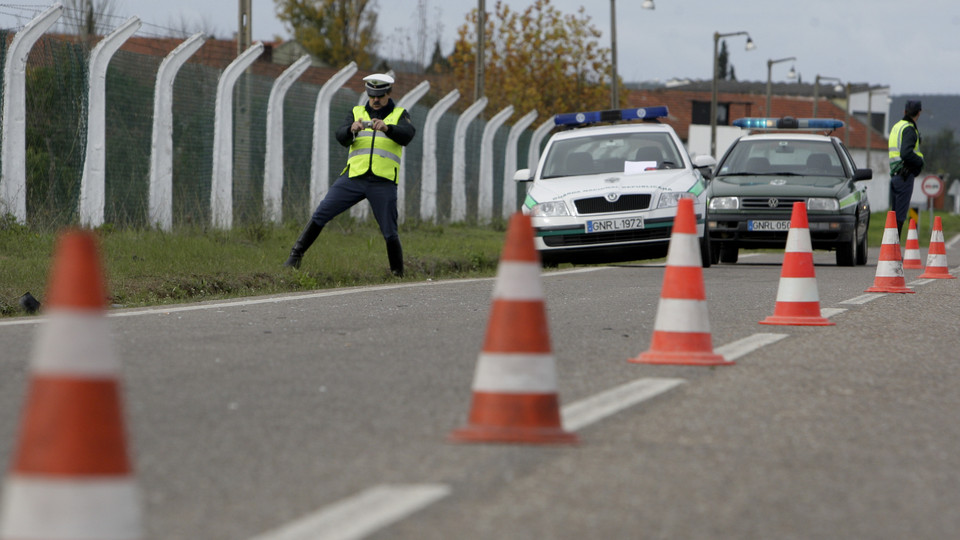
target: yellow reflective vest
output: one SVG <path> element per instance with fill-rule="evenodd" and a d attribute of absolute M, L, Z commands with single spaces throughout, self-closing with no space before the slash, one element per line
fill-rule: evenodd
<path fill-rule="evenodd" d="M 913 123 L 906 120 L 900 119 L 891 129 L 888 142 L 888 150 L 890 169 L 891 174 L 898 174 L 903 164 L 900 150 L 902 139 L 903 130 L 908 126 L 917 129 Z M 923 154 L 920 151 L 920 140 L 919 131 L 917 130 L 917 141 L 913 150 L 915 154 L 922 158 Z"/>
<path fill-rule="evenodd" d="M 371 171 L 374 175 L 398 183 L 398 173 L 403 149 L 401 145 L 391 139 L 384 133 L 376 131 L 371 128 L 365 128 L 357 133 L 350 147 L 346 166 L 343 172 L 349 171 L 349 178 L 355 178 Z M 395 106 L 393 110 L 383 121 L 386 125 L 397 125 L 405 109 Z M 365 106 L 361 105 L 353 108 L 354 121 L 372 121 Z"/>

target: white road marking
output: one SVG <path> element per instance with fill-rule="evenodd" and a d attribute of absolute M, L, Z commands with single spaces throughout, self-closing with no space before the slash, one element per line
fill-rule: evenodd
<path fill-rule="evenodd" d="M 825 318 L 829 318 L 835 316 L 848 310 L 844 308 L 821 308 L 821 316 Z"/>
<path fill-rule="evenodd" d="M 250 540 L 357 540 L 403 519 L 409 515 L 449 495 L 450 487 L 442 484 L 419 484 L 417 485 L 380 485 L 364 491 L 274 530 L 255 537 Z"/>
<path fill-rule="evenodd" d="M 723 356 L 728 361 L 733 361 L 762 347 L 776 342 L 787 337 L 789 334 L 769 333 L 757 333 L 747 337 L 716 348 L 714 352 Z"/>
<path fill-rule="evenodd" d="M 931 282 L 935 280 L 932 279 L 920 279 L 910 282 L 906 283 L 907 286 L 917 286 L 926 284 Z"/>
<path fill-rule="evenodd" d="M 640 378 L 620 386 L 612 388 L 600 393 L 565 406 L 561 409 L 562 424 L 567 431 L 575 431 L 632 406 L 666 392 L 684 383 L 684 379 L 660 378 Z"/>
<path fill-rule="evenodd" d="M 210 310 L 266 304 L 276 304 L 287 302 L 352 294 L 407 288 L 469 283 L 496 280 L 496 276 L 484 278 L 470 278 L 383 285 L 346 288 L 306 293 L 232 300 L 218 302 L 142 308 L 119 311 L 109 311 L 105 314 L 109 317 L 127 317 L 147 315 L 161 315 L 180 312 Z M 35 316 L 9 320 L 0 322 L 0 326 L 10 326 L 36 324 L 46 321 L 46 316 Z M 546 278 L 565 275 L 598 271 L 605 267 L 589 267 L 541 273 L 541 277 Z"/>
<path fill-rule="evenodd" d="M 858 305 L 862 305 L 881 297 L 885 295 L 882 293 L 868 293 L 850 299 L 839 302 L 839 304 Z"/>

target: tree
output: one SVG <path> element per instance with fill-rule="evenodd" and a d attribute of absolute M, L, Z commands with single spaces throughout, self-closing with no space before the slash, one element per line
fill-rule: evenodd
<path fill-rule="evenodd" d="M 719 80 L 726 80 L 727 78 L 729 53 L 728 52 L 726 40 L 723 40 L 717 58 L 717 72 Z"/>
<path fill-rule="evenodd" d="M 312 54 L 328 64 L 337 68 L 354 60 L 361 69 L 372 69 L 376 61 L 376 50 L 379 38 L 376 28 L 377 19 L 376 0 L 274 0 L 277 10 L 277 18 L 284 22 L 294 39 L 306 48 Z"/>
<path fill-rule="evenodd" d="M 111 19 L 115 19 L 115 5 L 113 0 L 66 0 L 64 4 L 65 11 L 62 23 L 68 33 L 74 33 L 81 37 L 81 41 L 89 48 L 95 36 L 107 35 L 114 29 L 111 25 Z"/>
<path fill-rule="evenodd" d="M 601 32 L 592 25 L 582 6 L 575 15 L 564 14 L 551 5 L 549 0 L 538 0 L 521 13 L 513 11 L 502 1 L 497 1 L 493 16 L 486 17 L 485 40 L 485 87 L 490 109 L 496 111 L 510 105 L 515 105 L 515 115 L 522 115 L 533 109 L 549 114 L 567 111 L 601 109 L 609 106 L 611 67 L 609 48 L 601 48 L 598 42 Z M 458 36 L 450 63 L 456 86 L 463 95 L 472 95 L 475 75 L 477 9 L 467 16 L 467 22 L 458 29 Z"/>
<path fill-rule="evenodd" d="M 451 66 L 449 61 L 442 53 L 440 42 L 437 39 L 430 61 L 425 71 L 430 74 L 444 74 L 450 71 Z"/>

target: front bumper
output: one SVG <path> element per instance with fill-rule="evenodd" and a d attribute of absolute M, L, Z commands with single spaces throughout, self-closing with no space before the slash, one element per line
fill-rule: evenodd
<path fill-rule="evenodd" d="M 762 220 L 789 221 L 790 216 L 781 214 L 739 214 L 710 214 L 707 219 L 710 242 L 746 248 L 765 249 L 784 249 L 789 231 L 751 231 L 748 224 L 753 220 Z M 856 219 L 854 215 L 824 215 L 808 214 L 808 225 L 813 249 L 830 249 L 842 244 L 850 242 L 855 235 Z"/>

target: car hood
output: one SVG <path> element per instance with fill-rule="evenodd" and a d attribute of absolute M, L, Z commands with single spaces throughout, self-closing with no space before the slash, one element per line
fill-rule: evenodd
<path fill-rule="evenodd" d="M 536 182 L 537 200 L 542 201 L 561 198 L 578 198 L 611 192 L 648 193 L 652 194 L 658 191 L 687 191 L 694 185 L 695 177 L 690 171 L 682 169 L 670 169 L 666 170 L 650 171 L 638 174 L 610 173 L 594 175 L 547 179 Z"/>
<path fill-rule="evenodd" d="M 758 196 L 767 197 L 772 196 L 829 197 L 837 196 L 847 181 L 843 178 L 816 176 L 789 176 L 765 175 L 763 176 L 724 176 L 715 178 L 710 181 L 709 188 L 711 196 Z"/>

